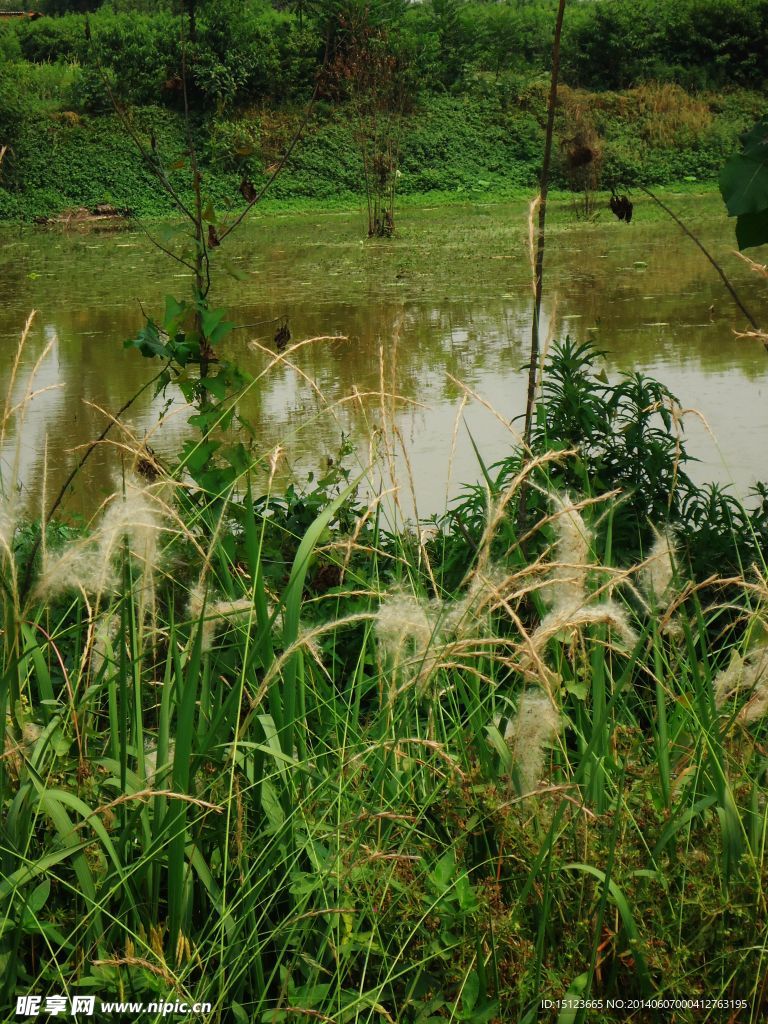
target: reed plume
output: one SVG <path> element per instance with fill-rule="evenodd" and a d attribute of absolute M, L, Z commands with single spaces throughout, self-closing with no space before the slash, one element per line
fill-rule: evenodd
<path fill-rule="evenodd" d="M 727 701 L 743 692 L 749 692 L 750 696 L 738 713 L 737 720 L 746 725 L 761 718 L 768 712 L 768 645 L 759 645 L 743 655 L 733 651 L 729 665 L 714 678 L 713 685 L 716 707 L 721 709 Z"/>
<path fill-rule="evenodd" d="M 555 741 L 562 728 L 562 717 L 551 697 L 540 689 L 527 689 L 521 695 L 516 716 L 507 727 L 505 738 L 510 747 L 517 771 L 522 794 L 536 790 L 542 774 L 547 747 Z"/>
<path fill-rule="evenodd" d="M 593 537 L 580 512 L 568 495 L 551 494 L 550 498 L 554 508 L 553 524 L 556 536 L 554 552 L 557 557 L 549 572 L 547 581 L 541 589 L 542 596 L 551 607 L 531 636 L 533 650 L 540 650 L 552 637 L 564 631 L 571 631 L 593 624 L 607 624 L 628 646 L 635 641 L 636 635 L 629 623 L 626 611 L 612 598 L 590 593 L 588 589 L 589 576 L 595 569 L 591 556 Z"/>
<path fill-rule="evenodd" d="M 677 552 L 674 539 L 668 530 L 658 530 L 654 529 L 655 538 L 647 559 L 640 572 L 640 584 L 653 610 L 663 605 L 670 594 L 675 577 L 677 562 Z"/>
<path fill-rule="evenodd" d="M 229 600 L 207 600 L 205 581 L 201 580 L 190 591 L 188 601 L 188 616 L 194 622 L 202 621 L 202 631 L 201 648 L 204 653 L 212 649 L 216 634 L 228 622 L 232 623 L 246 621 L 254 615 L 254 607 L 251 599 Z"/>

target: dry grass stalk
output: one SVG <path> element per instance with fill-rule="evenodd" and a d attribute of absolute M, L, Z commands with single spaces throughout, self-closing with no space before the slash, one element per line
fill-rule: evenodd
<path fill-rule="evenodd" d="M 21 460 L 25 418 L 35 397 L 61 385 L 51 385 L 35 390 L 35 381 L 43 364 L 51 352 L 56 340 L 53 336 L 44 347 L 28 374 L 26 381 L 21 388 L 21 397 L 17 398 L 18 391 L 17 384 L 25 351 L 36 312 L 32 311 L 26 321 L 17 345 L 6 390 L 6 396 L 0 424 L 0 453 L 4 453 L 8 434 L 12 429 L 14 437 L 14 452 L 9 474 L 0 478 L 0 562 L 9 582 L 14 601 L 18 604 L 18 577 L 16 561 L 13 551 L 13 541 L 18 519 L 18 495 L 21 484 Z"/>

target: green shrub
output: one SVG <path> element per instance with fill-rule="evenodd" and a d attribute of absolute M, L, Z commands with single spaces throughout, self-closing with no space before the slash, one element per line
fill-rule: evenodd
<path fill-rule="evenodd" d="M 85 36 L 84 17 L 76 15 L 68 15 L 57 18 L 43 18 L 31 21 L 24 21 L 14 26 L 18 37 L 23 57 L 27 60 L 36 63 L 64 61 L 84 61 L 88 48 Z"/>
<path fill-rule="evenodd" d="M 284 89 L 280 41 L 286 42 L 285 19 L 270 7 L 255 4 L 245 7 L 234 0 L 225 0 L 206 9 L 199 25 L 197 41 L 190 47 L 190 66 L 194 82 L 206 106 L 221 111 L 234 105 L 253 102 L 280 95 Z M 297 70 L 303 69 L 300 61 Z"/>
<path fill-rule="evenodd" d="M 4 64 L 18 61 L 22 59 L 22 51 L 18 36 L 11 25 L 0 25 L 0 67 Z"/>
<path fill-rule="evenodd" d="M 117 95 L 119 88 L 116 75 L 111 67 L 100 69 L 92 65 L 87 65 L 81 72 L 73 84 L 71 92 L 71 104 L 76 111 L 91 114 L 109 114 L 113 112 L 113 96 Z"/>
<path fill-rule="evenodd" d="M 152 15 L 104 13 L 92 20 L 92 42 L 86 61 L 93 68 L 97 61 L 110 73 L 117 99 L 132 105 L 147 105 L 162 102 L 169 94 L 166 85 L 180 69 L 181 61 L 177 20 L 170 14 L 157 13 Z"/>
<path fill-rule="evenodd" d="M 0 63 L 0 146 L 11 145 L 15 141 L 22 118 L 23 113 L 21 99 L 18 92 L 12 71 L 14 65 Z M 7 168 L 0 167 L 0 176 L 5 168 L 7 174 Z"/>
<path fill-rule="evenodd" d="M 606 0 L 600 3 L 578 5 L 571 9 L 565 25 L 563 48 L 564 74 L 570 83 L 590 88 L 603 89 L 625 88 L 651 80 L 676 81 L 689 87 L 721 87 L 727 83 L 763 87 L 768 71 L 768 0 Z"/>

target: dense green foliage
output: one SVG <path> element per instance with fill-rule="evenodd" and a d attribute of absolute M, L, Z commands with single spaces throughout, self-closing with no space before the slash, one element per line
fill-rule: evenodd
<path fill-rule="evenodd" d="M 650 88 L 624 94 L 566 93 L 558 122 L 562 136 L 568 134 L 572 109 L 582 110 L 601 137 L 602 187 L 617 182 L 624 185 L 713 180 L 734 147 L 735 138 L 760 114 L 762 101 L 758 94 L 744 93 L 690 100 L 681 92 Z M 74 207 L 109 202 L 143 216 L 170 214 L 172 207 L 114 113 L 97 116 L 53 111 L 47 116 L 22 116 L 15 123 L 15 142 L 2 167 L 0 219 L 30 219 Z M 442 96 L 428 97 L 402 125 L 399 188 L 402 196 L 440 192 L 458 197 L 517 195 L 536 187 L 544 129 L 541 125 L 541 86 L 535 83 L 502 108 L 493 96 Z M 204 169 L 206 190 L 219 210 L 243 203 L 237 187 L 245 173 L 258 186 L 279 157 L 297 124 L 299 114 L 286 111 L 243 114 L 239 118 L 215 117 L 199 122 L 195 130 Z M 359 151 L 351 142 L 356 124 L 344 108 L 322 104 L 316 111 L 305 138 L 268 194 L 274 203 L 351 203 L 359 196 L 362 176 Z M 187 149 L 182 117 L 174 111 L 155 107 L 136 110 L 131 119 L 144 140 L 153 135 L 168 167 Z M 559 151 L 552 174 L 554 187 L 573 187 L 566 159 Z M 186 195 L 190 179 L 182 170 L 169 170 L 172 179 Z"/>
<path fill-rule="evenodd" d="M 345 27 L 364 13 L 367 20 L 386 28 L 392 47 L 407 51 L 415 62 L 422 85 L 429 90 L 460 87 L 473 77 L 545 69 L 550 56 L 554 1 L 490 3 L 479 0 L 433 0 L 411 5 L 398 0 L 368 5 L 358 0 L 325 0 L 273 6 L 265 0 L 195 0 L 197 35 L 190 54 L 190 68 L 204 96 L 253 101 L 306 89 L 307 79 L 292 61 L 297 53 L 319 64 L 327 37 L 343 46 Z M 768 76 L 768 3 L 764 0 L 603 0 L 570 4 L 563 42 L 563 73 L 569 85 L 601 89 L 627 88 L 651 80 L 676 82 L 688 88 L 717 88 L 733 84 L 761 88 Z M 91 15 L 94 38 L 103 44 L 103 57 L 128 76 L 134 74 L 120 58 L 119 45 L 140 37 L 141 52 L 134 55 L 155 79 L 155 93 L 147 96 L 150 78 L 126 86 L 134 103 L 159 102 L 163 71 L 177 69 L 169 60 L 168 20 L 173 5 L 143 3 L 138 0 L 113 0 Z M 15 28 L 26 60 L 84 61 L 86 49 L 81 17 L 73 16 L 19 23 Z M 49 0 L 48 12 L 84 11 L 86 0 Z M 279 56 L 282 72 L 275 80 L 260 75 Z"/>
<path fill-rule="evenodd" d="M 196 0 L 194 36 L 186 41 L 187 95 L 210 192 L 218 203 L 234 200 L 243 173 L 257 183 L 285 150 L 324 58 L 330 68 L 354 75 L 356 38 L 375 38 L 396 64 L 401 87 L 408 92 L 407 112 L 397 139 L 400 193 L 472 191 L 505 194 L 534 185 L 539 174 L 551 34 L 551 3 L 464 3 L 457 0 L 367 5 L 351 0 L 320 0 L 276 7 L 263 0 L 211 2 Z M 566 23 L 553 185 L 570 188 L 712 180 L 742 132 L 762 113 L 766 66 L 766 0 L 686 0 L 607 1 L 571 5 Z M 182 66 L 179 20 L 169 5 L 142 4 L 134 0 L 114 0 L 90 14 L 88 39 L 82 12 L 0 25 L 0 144 L 8 145 L 0 179 L 0 217 L 34 217 L 108 200 L 142 214 L 168 212 L 168 207 L 130 151 L 130 143 L 112 111 L 116 101 L 146 137 L 154 132 L 171 163 L 184 148 Z M 326 72 L 320 78 L 318 105 L 303 142 L 276 190 L 277 200 L 343 202 L 362 191 L 353 86 Z M 589 183 L 567 166 L 573 152 L 586 145 L 594 155 Z"/>
<path fill-rule="evenodd" d="M 345 472 L 337 468 L 305 491 L 252 497 L 250 464 L 229 496 L 173 486 L 175 475 L 130 480 L 88 539 L 58 531 L 29 601 L 17 589 L 30 541 L 5 520 L 1 708 L 7 723 L 6 752 L 0 763 L 3 1006 L 28 993 L 94 992 L 102 999 L 210 1001 L 205 1020 L 293 1023 L 309 1016 L 348 1022 L 537 1021 L 542 998 L 744 999 L 755 1020 L 766 1012 L 761 966 L 766 954 L 762 719 L 745 717 L 741 694 L 723 701 L 720 671 L 738 651 L 748 667 L 765 648 L 765 565 L 760 556 L 725 604 L 716 580 L 688 589 L 690 551 L 707 544 L 710 560 L 729 574 L 750 527 L 712 543 L 709 519 L 696 524 L 675 491 L 686 458 L 662 413 L 676 401 L 659 383 L 631 375 L 610 387 L 598 377 L 595 352 L 565 344 L 548 361 L 521 531 L 521 453 L 513 452 L 453 509 L 426 543 L 410 530 L 387 532 L 377 511 L 361 507 Z M 637 566 L 670 513 L 686 529 L 674 565 Z M 558 726 L 539 736 L 515 717 L 531 698 L 556 710 Z M 571 512 L 562 486 L 577 482 L 585 502 Z M 586 616 L 556 595 L 572 594 L 574 576 Z M 701 1019 L 694 1006 L 675 1011 L 681 1023 Z M 623 487 L 618 501 L 604 499 L 604 487 Z M 626 1020 L 626 1012 L 603 1010 L 601 1020 Z"/>

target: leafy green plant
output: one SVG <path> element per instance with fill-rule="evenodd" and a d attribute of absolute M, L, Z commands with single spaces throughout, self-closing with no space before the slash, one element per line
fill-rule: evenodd
<path fill-rule="evenodd" d="M 740 250 L 768 243 L 768 119 L 763 118 L 741 137 L 742 147 L 741 152 L 731 156 L 720 171 L 720 188 L 730 216 L 736 218 L 736 236 Z"/>
<path fill-rule="evenodd" d="M 118 513 L 85 532 L 49 529 L 49 558 L 23 611 L 3 589 L 5 755 L 0 761 L 3 999 L 70 988 L 148 1001 L 157 995 L 211 1002 L 210 1018 L 285 1022 L 308 1015 L 405 1021 L 538 1019 L 541 1000 L 577 991 L 583 998 L 636 995 L 690 998 L 693 970 L 698 992 L 761 1001 L 758 969 L 768 941 L 755 906 L 763 899 L 760 720 L 736 723 L 745 706 L 722 682 L 733 650 L 752 660 L 763 642 L 762 575 L 732 586 L 742 623 L 732 630 L 716 582 L 687 590 L 684 554 L 653 597 L 632 540 L 663 507 L 659 493 L 606 500 L 605 486 L 633 488 L 639 472 L 672 473 L 678 439 L 652 411 L 640 416 L 635 440 L 609 430 L 633 423 L 642 404 L 669 398 L 663 386 L 629 377 L 611 385 L 600 378 L 597 353 L 566 343 L 551 352 L 537 423 L 529 521 L 520 535 L 515 506 L 521 452 L 485 476 L 428 543 L 429 574 L 422 544 L 404 530 L 390 536 L 354 496 L 355 482 L 341 460 L 304 489 L 254 495 L 250 459 L 238 478 L 241 497 L 194 503 L 172 495 L 168 478 L 134 481 L 110 502 Z M 692 489 L 678 511 L 693 547 L 697 529 L 713 557 L 750 530 L 748 513 Z M 609 622 L 566 622 L 555 632 L 541 629 L 557 589 L 575 576 L 587 607 L 617 611 L 600 591 L 612 582 L 633 640 L 620 643 Z M 168 303 L 165 318 L 135 342 L 180 367 L 194 349 L 195 310 Z M 526 692 L 555 703 L 559 733 L 534 753 L 534 794 L 516 790 L 512 779 L 536 738 L 518 718 Z M 114 583 L 87 594 L 51 570 L 102 552 L 107 537 Z M 561 538 L 576 527 L 584 564 L 567 564 Z M 33 534 L 14 530 L 16 556 L 23 560 Z M 589 496 L 573 504 L 551 502 L 567 489 Z M 159 543 L 149 563 L 141 523 Z M 532 644 L 547 674 L 542 679 L 528 660 Z M 13 578 L 4 547 L 4 578 Z"/>

